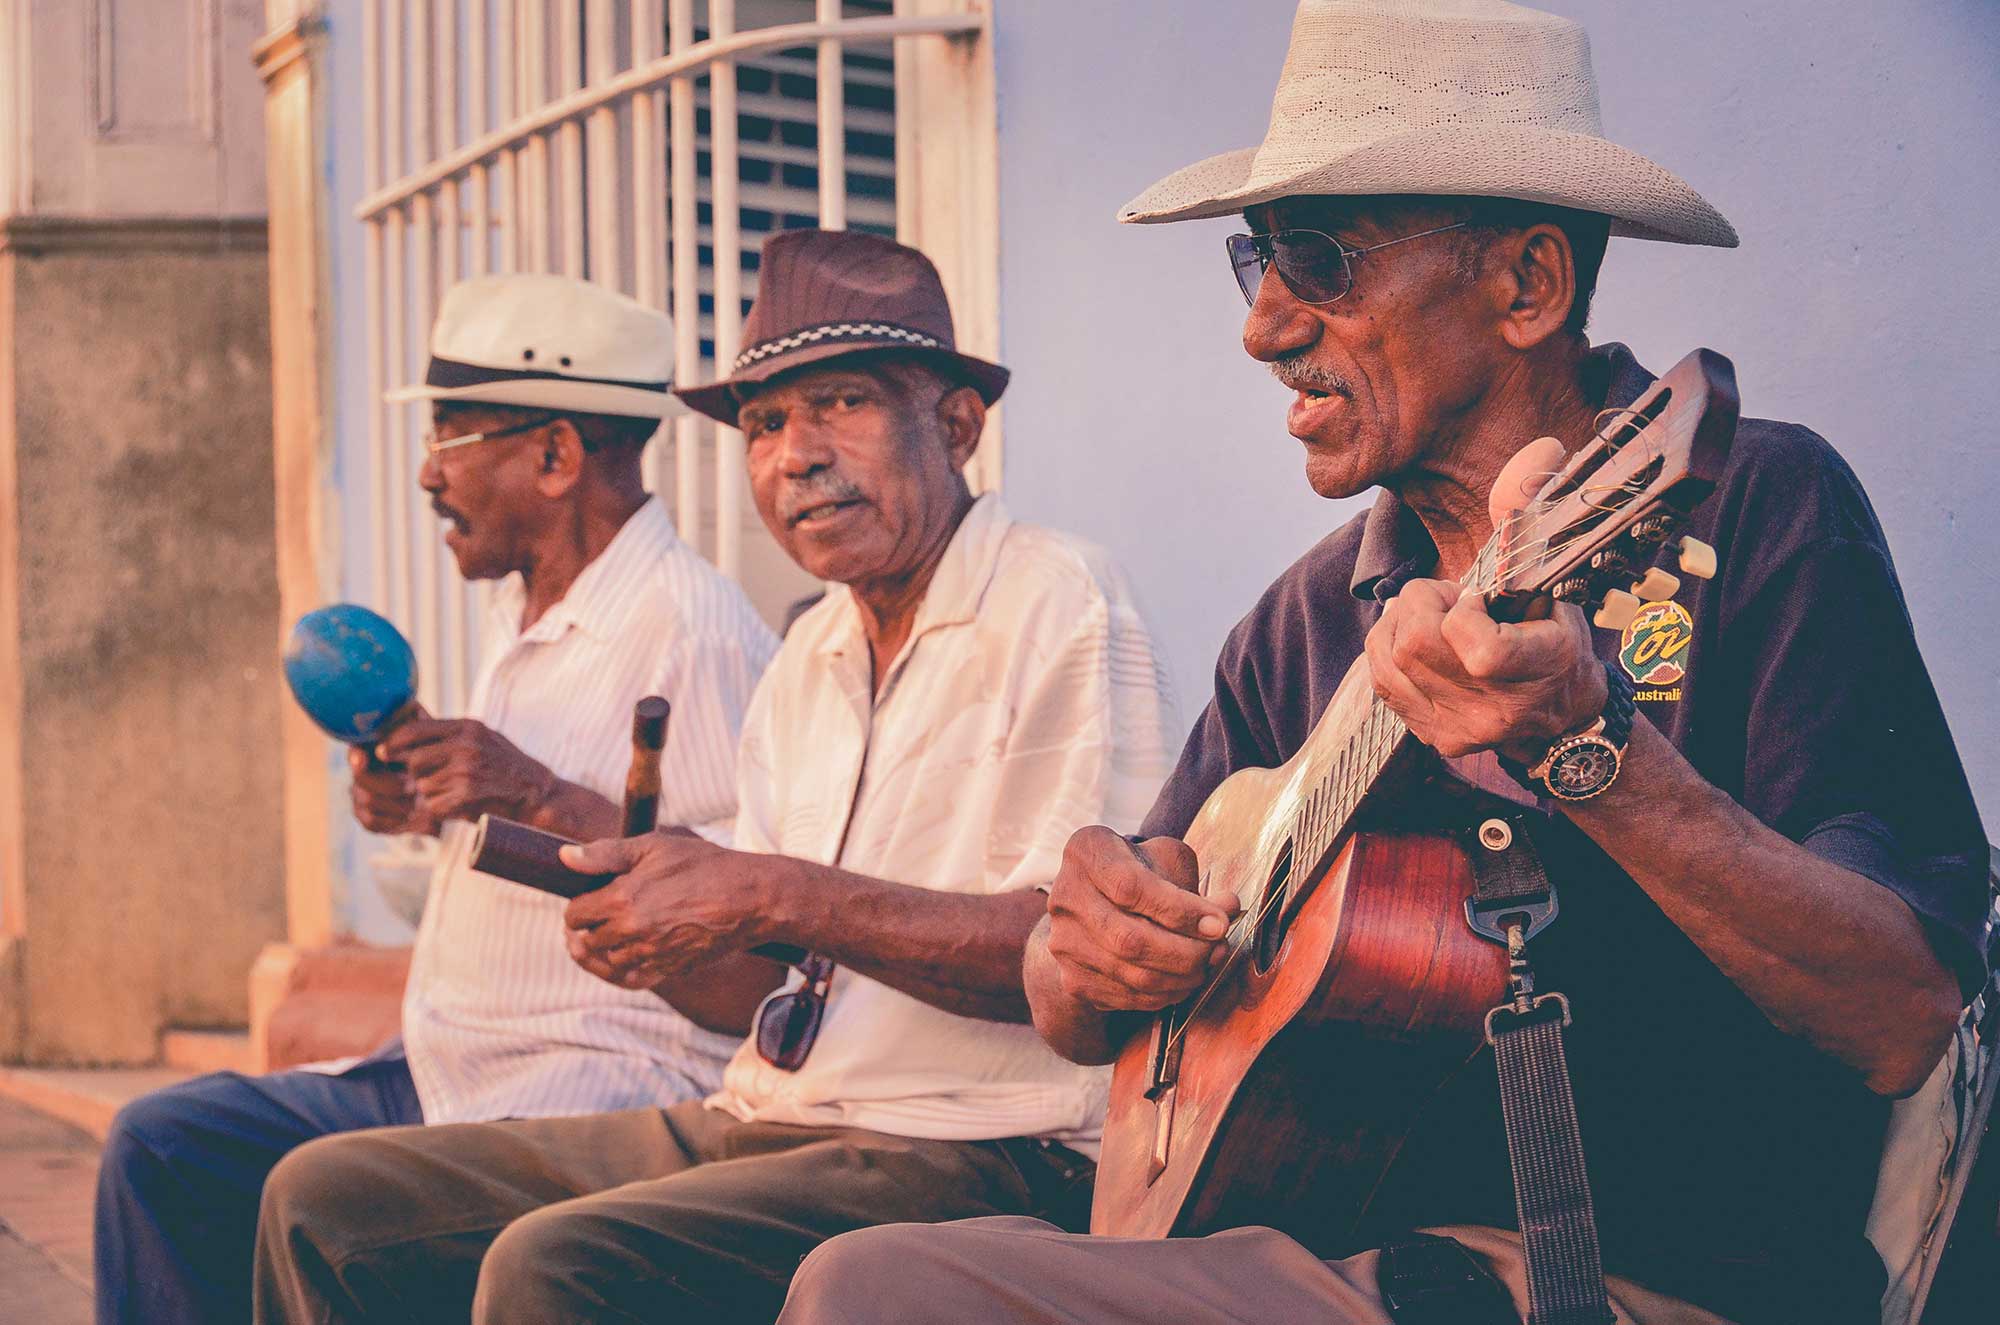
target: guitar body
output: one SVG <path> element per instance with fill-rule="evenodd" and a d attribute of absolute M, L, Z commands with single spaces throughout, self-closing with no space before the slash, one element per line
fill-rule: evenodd
<path fill-rule="evenodd" d="M 1506 954 L 1468 929 L 1463 904 L 1474 888 L 1470 865 L 1455 840 L 1425 834 L 1364 832 L 1351 835 L 1324 863 L 1318 880 L 1271 873 L 1287 852 L 1288 817 L 1272 814 L 1325 770 L 1367 696 L 1366 666 L 1358 663 L 1299 754 L 1277 770 L 1241 770 L 1217 788 L 1186 836 L 1206 870 L 1205 892 L 1235 891 L 1248 915 L 1279 890 L 1303 897 L 1287 918 L 1277 902 L 1236 974 L 1179 1027 L 1178 1059 L 1169 1084 L 1158 1084 L 1167 1021 L 1131 1039 L 1115 1067 L 1093 1211 L 1092 1232 L 1128 1236 L 1196 1235 L 1245 1224 L 1277 1226 L 1310 1244 L 1337 1237 L 1353 1224 L 1424 1099 L 1480 1046 L 1483 1017 L 1505 992 Z"/>

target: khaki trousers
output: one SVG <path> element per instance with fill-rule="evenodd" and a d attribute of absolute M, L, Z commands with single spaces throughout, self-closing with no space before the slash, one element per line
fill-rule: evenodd
<path fill-rule="evenodd" d="M 316 1140 L 292 1152 L 271 1174 L 262 1197 L 253 1281 L 258 1322 L 402 1321 L 557 1322 L 770 1322 L 801 1259 L 827 1237 L 882 1222 L 928 1222 L 1029 1210 L 1029 1182 L 1000 1143 L 916 1140 L 845 1128 L 743 1123 L 698 1104 L 576 1118 L 373 1130 Z"/>
<path fill-rule="evenodd" d="M 1297 1242 L 1269 1228 L 1241 1228 L 1203 1238 L 1139 1239 L 1072 1235 L 1032 1218 L 982 1218 L 930 1228 L 907 1225 L 873 1228 L 841 1236 L 811 1253 L 797 1273 L 779 1325 L 1183 1325 L 1243 1325 L 1248 1322 L 1323 1325 L 1392 1325 L 1376 1287 L 1378 1253 L 1371 1251 L 1338 1262 L 1320 1261 Z M 1614 1277 L 1608 1282 L 1618 1325 L 1728 1325 L 1713 1314 Z M 1483 1260 L 1509 1289 L 1524 1319 L 1528 1306 L 1518 1235 L 1492 1229 L 1455 1226 L 1426 1230 L 1455 1238 Z"/>

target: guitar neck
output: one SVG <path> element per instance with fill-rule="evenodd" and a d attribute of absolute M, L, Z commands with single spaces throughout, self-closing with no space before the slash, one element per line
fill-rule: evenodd
<path fill-rule="evenodd" d="M 1407 726 L 1378 698 L 1371 698 L 1366 716 L 1349 730 L 1348 738 L 1327 771 L 1301 805 L 1292 832 L 1298 895 L 1302 897 L 1320 873 L 1319 866 L 1346 834 L 1356 812 L 1388 772 L 1411 739 Z M 1497 532 L 1483 547 L 1459 583 L 1463 592 L 1489 593 L 1498 582 L 1501 536 Z"/>

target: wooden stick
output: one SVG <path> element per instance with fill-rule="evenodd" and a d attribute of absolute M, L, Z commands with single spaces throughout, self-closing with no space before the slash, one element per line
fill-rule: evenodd
<path fill-rule="evenodd" d="M 622 836 L 630 837 L 650 832 L 657 826 L 658 803 L 661 789 L 661 761 L 671 710 L 669 702 L 660 696 L 648 696 L 636 701 L 633 718 L 632 753 L 623 805 Z"/>

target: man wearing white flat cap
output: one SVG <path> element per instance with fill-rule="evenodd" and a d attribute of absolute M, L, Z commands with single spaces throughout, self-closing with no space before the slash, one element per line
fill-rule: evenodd
<path fill-rule="evenodd" d="M 1884 1266 L 1863 1236 L 1889 1100 L 1925 1081 L 1981 968 L 1976 933 L 1984 898 L 1984 834 L 1913 635 L 1880 526 L 1854 476 L 1827 443 L 1800 426 L 1746 418 L 1692 534 L 1725 552 L 1720 575 L 1682 585 L 1655 567 L 1646 611 L 1597 636 L 1576 606 L 1508 624 L 1458 584 L 1506 514 L 1654 380 L 1621 345 L 1591 346 L 1582 333 L 1609 236 L 1734 247 L 1731 225 L 1677 176 L 1602 137 L 1586 38 L 1575 22 L 1497 0 L 1303 0 L 1263 144 L 1188 166 L 1126 205 L 1126 222 L 1244 217 L 1227 255 L 1248 303 L 1243 346 L 1295 394 L 1288 418 L 1313 489 L 1330 498 L 1383 489 L 1372 511 L 1332 533 L 1275 583 L 1224 644 L 1215 693 L 1133 849 L 1101 827 L 1074 836 L 1024 965 L 1036 1027 L 1067 1058 L 1104 1063 L 1206 987 L 1238 899 L 1201 894 L 1208 868 L 1182 840 L 1210 793 L 1235 769 L 1277 767 L 1298 752 L 1352 666 L 1416 739 L 1448 757 L 1494 751 L 1548 815 L 1525 826 L 1562 901 L 1531 947 L 1540 988 L 1566 994 L 1567 1085 L 1504 1090 L 1485 1050 L 1409 1113 L 1362 1210 L 1259 1228 L 1254 1202 L 1191 1238 L 1079 1237 L 1019 1218 L 865 1230 L 826 1242 L 799 1269 L 782 1320 L 790 1325 L 1306 1321 L 1407 1325 L 1858 1324 L 1880 1320 Z M 1589 1181 L 1557 1119 L 1571 1085 Z M 1341 1061 L 1327 1061 L 1302 1093 L 1345 1093 Z M 1303 1153 L 1274 1135 L 1267 1163 L 1281 1171 Z M 1107 1129 L 1099 1211 L 1121 1140 Z M 1528 1159 L 1518 1205 L 1510 1144 Z"/>
<path fill-rule="evenodd" d="M 105 1146 L 96 1218 L 99 1321 L 247 1320 L 258 1196 L 272 1165 L 314 1137 L 371 1127 L 568 1115 L 696 1100 L 716 1089 L 738 1038 L 704 1029 L 648 991 L 618 988 L 579 969 L 566 953 L 563 900 L 470 870 L 471 821 L 489 811 L 584 840 L 617 833 L 635 700 L 658 693 L 675 706 L 663 760 L 660 821 L 726 840 L 736 810 L 735 755 L 744 711 L 777 642 L 740 591 L 679 539 L 661 503 L 642 488 L 641 451 L 662 420 L 683 408 L 671 394 L 672 326 L 667 317 L 601 287 L 557 276 L 508 275 L 465 282 L 444 297 L 425 382 L 389 398 L 430 401 L 433 423 L 418 481 L 444 525 L 443 537 L 466 578 L 499 580 L 482 637 L 482 661 L 466 717 L 399 723 L 369 760 L 352 751 L 354 815 L 370 832 L 426 832 L 442 838 L 405 991 L 401 1041 L 344 1070 L 212 1075 L 139 1099 L 122 1111 Z"/>

